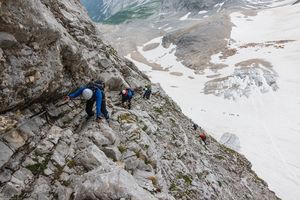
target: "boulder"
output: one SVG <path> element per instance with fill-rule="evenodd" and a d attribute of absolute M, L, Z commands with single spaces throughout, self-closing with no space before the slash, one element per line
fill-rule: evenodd
<path fill-rule="evenodd" d="M 105 147 L 101 150 L 106 154 L 106 156 L 109 158 L 113 159 L 115 161 L 119 161 L 122 155 L 121 154 L 118 148 L 116 147 Z"/>
<path fill-rule="evenodd" d="M 106 156 L 96 145 L 92 144 L 91 145 L 79 153 L 76 157 L 76 163 L 80 164 L 81 165 L 86 169 L 88 170 L 92 170 L 97 168 L 101 168 L 103 171 L 104 172 L 110 171 L 114 165 L 112 161 L 107 158 Z"/>
<path fill-rule="evenodd" d="M 13 154 L 13 152 L 7 145 L 0 141 L 0 167 L 2 167 L 10 158 Z"/>
<path fill-rule="evenodd" d="M 17 40 L 15 38 L 12 34 L 5 32 L 0 32 L 0 48 L 7 49 L 5 48 L 10 48 L 18 44 Z"/>
<path fill-rule="evenodd" d="M 36 181 L 36 183 L 33 192 L 32 192 L 30 197 L 33 199 L 42 200 L 49 200 L 53 198 L 50 198 L 51 186 L 50 180 L 47 178 L 43 176 L 40 176 Z"/>
<path fill-rule="evenodd" d="M 10 131 L 8 135 L 7 133 L 4 137 L 5 139 L 8 143 L 12 150 L 13 149 L 15 151 L 19 148 L 23 146 L 27 140 L 28 139 L 27 135 L 23 134 L 22 135 L 19 131 L 15 130 L 14 131 Z"/>
<path fill-rule="evenodd" d="M 6 182 L 10 180 L 12 175 L 11 176 L 12 173 L 13 172 L 7 169 L 3 169 L 0 173 L 0 184 L 4 184 L 2 183 Z"/>
<path fill-rule="evenodd" d="M 67 145 L 64 141 L 60 141 L 53 152 L 51 159 L 57 163 L 58 165 L 63 166 L 66 164 L 66 160 L 69 158 L 72 158 L 74 155 L 74 151 L 73 146 L 71 146 Z"/>
<path fill-rule="evenodd" d="M 144 190 L 139 186 L 135 180 L 129 173 L 124 170 L 120 169 L 116 169 L 107 173 L 101 174 L 96 170 L 89 173 L 83 176 L 81 183 L 76 187 L 75 192 L 75 200 L 80 200 L 85 199 L 94 200 L 103 199 L 101 200 L 119 199 L 123 198 L 127 199 L 136 200 L 153 200 L 157 199 L 150 193 Z"/>

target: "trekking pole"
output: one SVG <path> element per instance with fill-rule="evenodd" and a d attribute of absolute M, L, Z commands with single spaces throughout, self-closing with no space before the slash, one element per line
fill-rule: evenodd
<path fill-rule="evenodd" d="M 32 119 L 36 117 L 40 116 L 46 113 L 47 111 L 48 110 L 43 110 L 39 112 L 35 114 L 34 114 L 27 119 Z"/>
<path fill-rule="evenodd" d="M 21 123 L 14 128 L 11 129 L 4 133 L 6 134 L 8 134 L 14 131 L 15 130 L 16 130 L 28 123 L 35 118 L 40 116 L 46 113 L 47 111 L 45 110 L 43 110 L 39 112 L 23 120 L 25 121 Z M 3 135 L 1 134 L 2 135 L 1 138 L 1 140 L 4 136 L 4 134 Z"/>

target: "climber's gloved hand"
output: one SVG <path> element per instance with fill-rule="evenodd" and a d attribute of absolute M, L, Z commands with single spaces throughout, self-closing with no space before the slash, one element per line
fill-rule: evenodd
<path fill-rule="evenodd" d="M 65 101 L 69 101 L 70 99 L 70 97 L 68 96 L 66 96 L 64 97 Z"/>

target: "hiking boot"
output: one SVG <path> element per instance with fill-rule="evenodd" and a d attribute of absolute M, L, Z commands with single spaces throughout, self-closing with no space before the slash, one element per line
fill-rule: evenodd
<path fill-rule="evenodd" d="M 86 118 L 86 120 L 89 120 L 90 118 L 94 116 L 95 115 L 87 115 Z"/>

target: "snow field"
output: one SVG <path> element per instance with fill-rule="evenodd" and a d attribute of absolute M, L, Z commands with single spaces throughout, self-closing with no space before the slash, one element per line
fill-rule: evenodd
<path fill-rule="evenodd" d="M 244 154 L 251 162 L 256 173 L 268 183 L 271 190 L 275 191 L 278 196 L 287 200 L 296 200 L 300 199 L 300 121 L 300 19 L 300 5 L 296 5 L 270 9 L 259 12 L 257 16 L 249 17 L 239 13 L 232 13 L 231 20 L 235 25 L 230 36 L 235 42 L 228 47 L 237 49 L 237 53 L 223 60 L 219 58 L 220 53 L 212 56 L 211 62 L 225 64 L 229 66 L 215 72 L 207 69 L 202 74 L 197 74 L 192 70 L 185 67 L 175 56 L 176 46 L 171 44 L 167 49 L 162 46 L 162 37 L 156 38 L 145 44 L 157 43 L 161 44 L 157 48 L 147 51 L 143 51 L 143 47 L 138 47 L 138 51 L 150 62 L 159 64 L 169 71 L 153 71 L 151 67 L 131 59 L 130 55 L 126 56 L 131 60 L 155 82 L 159 82 L 169 96 L 177 102 L 185 113 L 217 139 L 227 132 L 234 134 L 238 137 L 241 143 L 240 153 Z M 226 99 L 221 96 L 203 94 L 205 82 L 212 80 L 206 76 L 219 74 L 223 77 L 232 75 L 236 69 L 235 64 L 250 59 L 261 59 L 270 62 L 278 76 L 277 81 L 279 88 L 276 92 L 269 89 L 267 93 L 262 93 L 260 88 L 253 88 L 249 97 L 239 97 L 235 101 Z M 247 43 L 257 43 L 245 48 L 239 48 Z M 280 43 L 281 40 L 294 40 Z M 244 80 L 235 80 L 242 84 Z M 173 72 L 179 72 L 177 76 Z M 264 45 L 270 43 L 273 45 Z"/>

